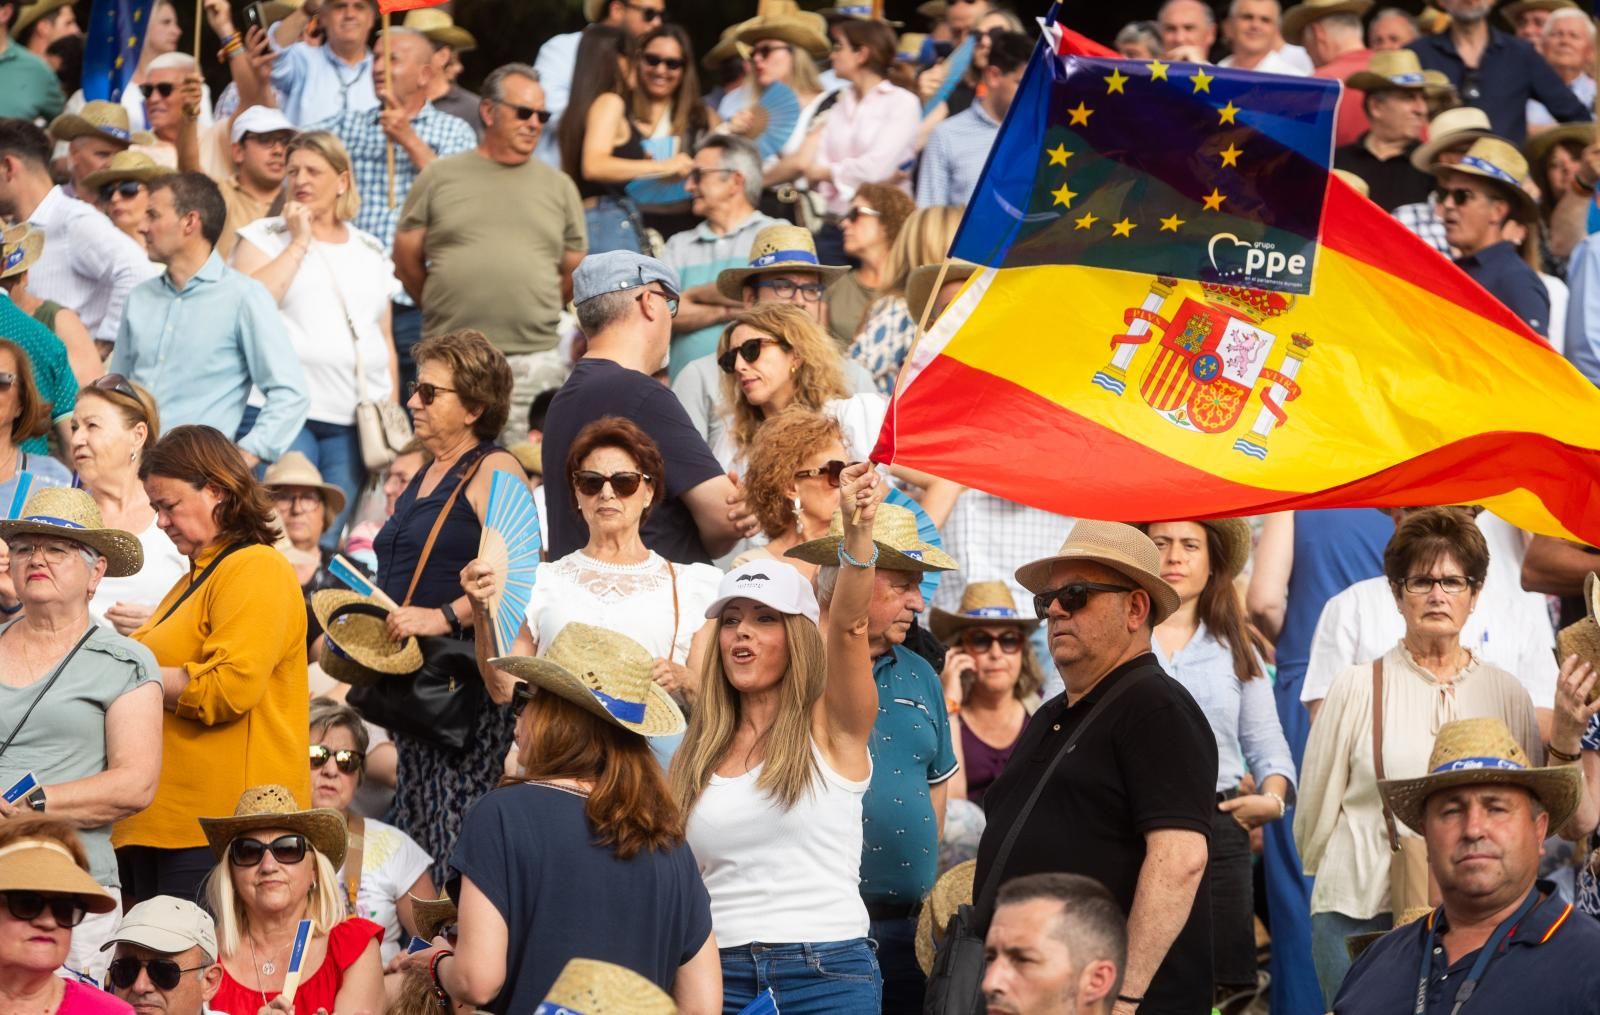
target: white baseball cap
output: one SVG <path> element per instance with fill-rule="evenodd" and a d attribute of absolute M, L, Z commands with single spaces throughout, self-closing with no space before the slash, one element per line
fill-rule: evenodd
<path fill-rule="evenodd" d="M 214 921 L 211 916 L 194 903 L 171 896 L 157 896 L 139 903 L 125 914 L 115 934 L 99 949 L 104 952 L 119 943 L 133 944 L 167 955 L 181 954 L 198 945 L 205 954 L 208 962 L 216 962 L 218 953 Z"/>
<path fill-rule="evenodd" d="M 776 560 L 761 560 L 747 563 L 726 574 L 719 585 L 718 598 L 706 609 L 705 617 L 715 620 L 729 602 L 739 599 L 750 599 L 785 614 L 805 616 L 814 624 L 819 623 L 820 612 L 812 586 L 792 565 Z"/>
<path fill-rule="evenodd" d="M 240 142 L 246 134 L 267 135 L 282 133 L 298 133 L 297 129 L 280 110 L 274 107 L 256 105 L 247 108 L 239 113 L 234 119 L 231 131 L 231 141 L 236 144 Z"/>

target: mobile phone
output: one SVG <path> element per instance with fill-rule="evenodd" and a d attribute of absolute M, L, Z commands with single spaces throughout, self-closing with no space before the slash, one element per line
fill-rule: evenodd
<path fill-rule="evenodd" d="M 244 17 L 248 26 L 258 28 L 265 32 L 269 27 L 262 3 L 258 1 L 245 4 Z"/>

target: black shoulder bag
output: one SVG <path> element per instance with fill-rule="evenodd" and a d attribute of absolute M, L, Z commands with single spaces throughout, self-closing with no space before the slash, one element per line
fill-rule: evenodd
<path fill-rule="evenodd" d="M 973 904 L 960 906 L 937 943 L 932 967 L 925 989 L 924 1015 L 982 1015 L 984 1004 L 982 986 L 985 970 L 985 932 L 1000 885 L 1000 879 L 1017 839 L 1057 768 L 1100 714 L 1127 688 L 1142 677 L 1142 673 L 1131 673 L 1120 680 L 1097 702 L 1051 760 L 1006 834 Z"/>

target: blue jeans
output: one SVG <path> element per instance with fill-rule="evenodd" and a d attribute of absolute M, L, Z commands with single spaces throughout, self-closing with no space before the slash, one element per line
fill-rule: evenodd
<path fill-rule="evenodd" d="M 787 944 L 753 944 L 720 950 L 723 981 L 724 1015 L 735 1015 L 770 986 L 782 1015 L 877 1015 L 882 1005 L 882 983 L 872 943 L 866 937 L 842 941 Z"/>
<path fill-rule="evenodd" d="M 915 949 L 916 917 L 888 920 L 875 920 L 870 923 L 869 934 L 877 946 L 877 956 L 883 982 L 882 1015 L 923 1015 L 926 979 L 916 959 Z"/>
<path fill-rule="evenodd" d="M 364 484 L 366 473 L 361 457 L 357 426 L 344 425 L 308 420 L 291 444 L 290 450 L 302 452 L 319 470 L 325 481 L 340 488 L 346 494 L 346 504 L 322 536 L 321 543 L 325 548 L 336 549 L 346 521 L 354 507 Z"/>
<path fill-rule="evenodd" d="M 585 209 L 585 215 L 589 254 L 618 250 L 642 251 L 643 241 L 639 213 L 631 200 L 610 196 L 597 197 L 595 207 Z"/>
<path fill-rule="evenodd" d="M 1311 936 L 1312 956 L 1323 995 L 1325 1010 L 1331 1010 L 1340 986 L 1353 963 L 1346 946 L 1349 935 L 1390 930 L 1393 924 L 1392 914 L 1382 913 L 1370 919 L 1359 919 L 1335 912 L 1322 912 L 1311 914 Z"/>

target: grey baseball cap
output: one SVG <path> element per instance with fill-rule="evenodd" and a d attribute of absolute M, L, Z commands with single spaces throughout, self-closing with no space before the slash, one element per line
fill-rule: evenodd
<path fill-rule="evenodd" d="M 120 943 L 134 944 L 163 954 L 176 955 L 198 946 L 205 953 L 208 962 L 216 962 L 218 949 L 213 918 L 194 903 L 170 896 L 157 896 L 139 903 L 125 914 L 115 934 L 100 950 L 104 951 Z"/>
<path fill-rule="evenodd" d="M 580 304 L 600 295 L 637 288 L 656 282 L 663 284 L 675 297 L 681 293 L 681 284 L 674 270 L 659 260 L 633 251 L 616 250 L 588 256 L 581 261 L 573 275 L 573 303 Z"/>

